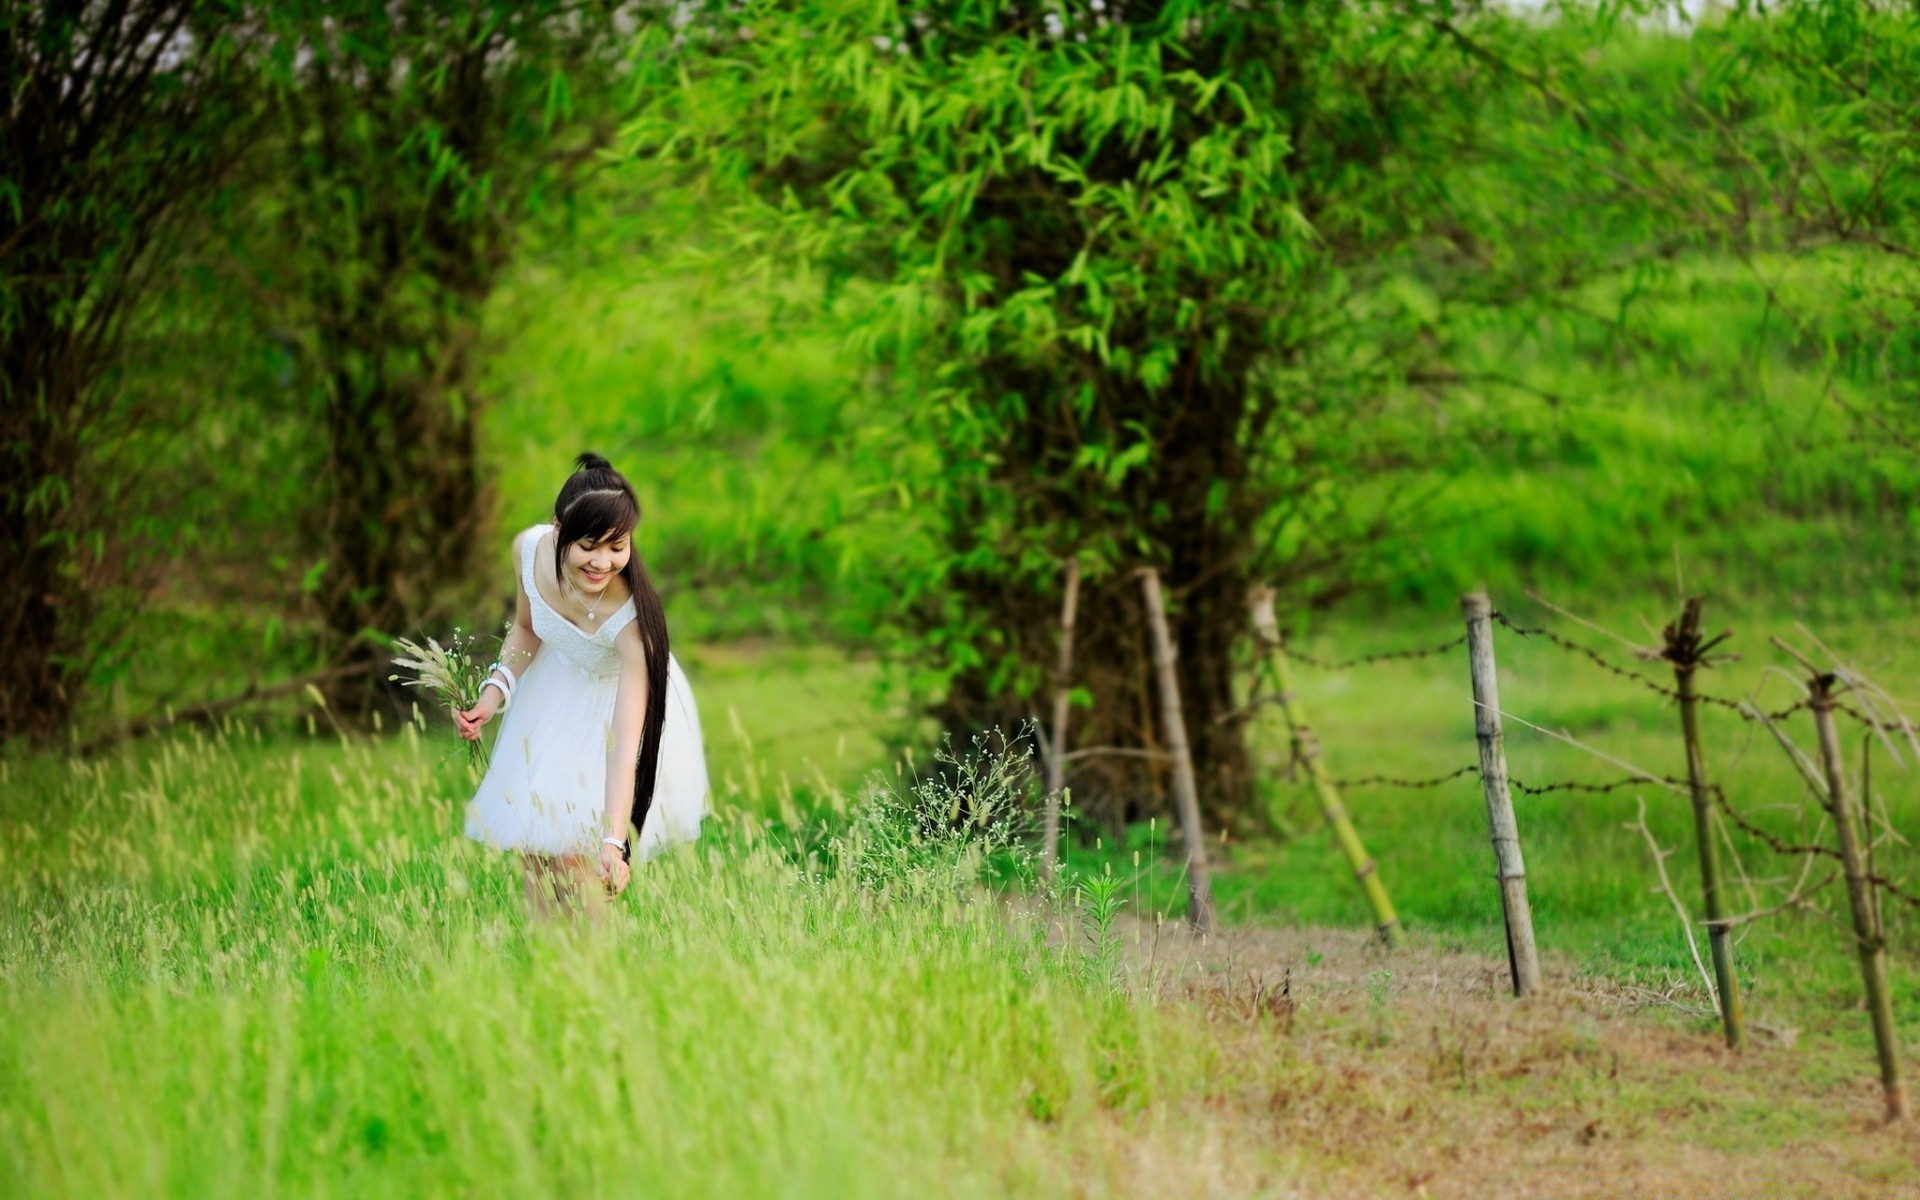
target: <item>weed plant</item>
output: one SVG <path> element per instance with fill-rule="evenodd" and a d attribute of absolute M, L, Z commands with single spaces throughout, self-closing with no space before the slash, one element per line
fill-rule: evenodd
<path fill-rule="evenodd" d="M 998 730 L 975 735 L 969 752 L 956 752 L 949 738 L 936 753 L 931 771 L 924 776 L 897 771 L 892 779 L 875 772 L 845 831 L 828 843 L 833 864 L 856 884 L 874 891 L 902 891 L 917 897 L 958 895 L 984 878 L 990 861 L 1002 876 L 1028 877 L 1032 803 L 1031 749 L 1024 742 L 1010 742 Z"/>

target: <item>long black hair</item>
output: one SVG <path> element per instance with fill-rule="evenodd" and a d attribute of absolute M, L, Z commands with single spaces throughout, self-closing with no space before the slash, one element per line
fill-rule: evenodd
<path fill-rule="evenodd" d="M 556 585 L 564 589 L 564 548 L 579 541 L 602 542 L 633 533 L 640 521 L 640 506 L 632 486 L 605 458 L 589 452 L 581 454 L 554 502 L 554 519 L 558 528 L 555 544 Z M 631 823 L 636 830 L 643 828 L 655 789 L 667 700 L 669 639 L 662 601 L 647 573 L 636 544 L 622 573 L 630 589 L 647 663 L 648 701 L 637 765 Z"/>

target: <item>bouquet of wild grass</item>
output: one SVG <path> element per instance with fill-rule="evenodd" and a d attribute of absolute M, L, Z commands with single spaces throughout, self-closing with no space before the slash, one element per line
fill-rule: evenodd
<path fill-rule="evenodd" d="M 400 675 L 390 675 L 388 679 L 425 690 L 441 703 L 460 711 L 471 709 L 478 701 L 480 691 L 490 669 L 472 652 L 479 639 L 473 636 L 462 635 L 457 628 L 446 646 L 429 637 L 424 647 L 407 638 L 395 637 L 393 647 L 401 652 L 392 662 L 416 673 L 416 678 L 403 680 Z M 488 757 L 483 738 L 467 741 L 470 762 L 476 767 L 485 769 Z"/>

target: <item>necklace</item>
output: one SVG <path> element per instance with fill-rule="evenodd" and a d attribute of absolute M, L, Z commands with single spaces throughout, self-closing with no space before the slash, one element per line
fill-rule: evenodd
<path fill-rule="evenodd" d="M 573 585 L 571 578 L 567 580 L 569 589 L 573 591 L 589 621 L 597 622 L 597 605 L 605 599 L 607 589 L 603 588 L 599 596 L 593 600 L 590 605 L 587 600 L 586 594 Z"/>

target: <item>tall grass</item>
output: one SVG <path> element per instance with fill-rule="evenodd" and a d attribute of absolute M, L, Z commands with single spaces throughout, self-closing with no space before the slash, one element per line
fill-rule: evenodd
<path fill-rule="evenodd" d="M 0 821 L 0 1194 L 138 1196 L 629 1194 L 711 1196 L 997 1195 L 1125 1185 L 1072 1165 L 1090 1137 L 1226 1070 L 1184 1026 L 1062 961 L 1033 925 L 953 873 L 915 876 L 940 849 L 842 872 L 811 869 L 775 845 L 752 819 L 722 816 L 702 844 L 645 868 L 604 926 L 528 927 L 512 862 L 453 837 L 466 772 L 410 728 L 396 739 L 268 743 L 237 731 L 183 734 L 108 762 L 8 761 Z"/>

